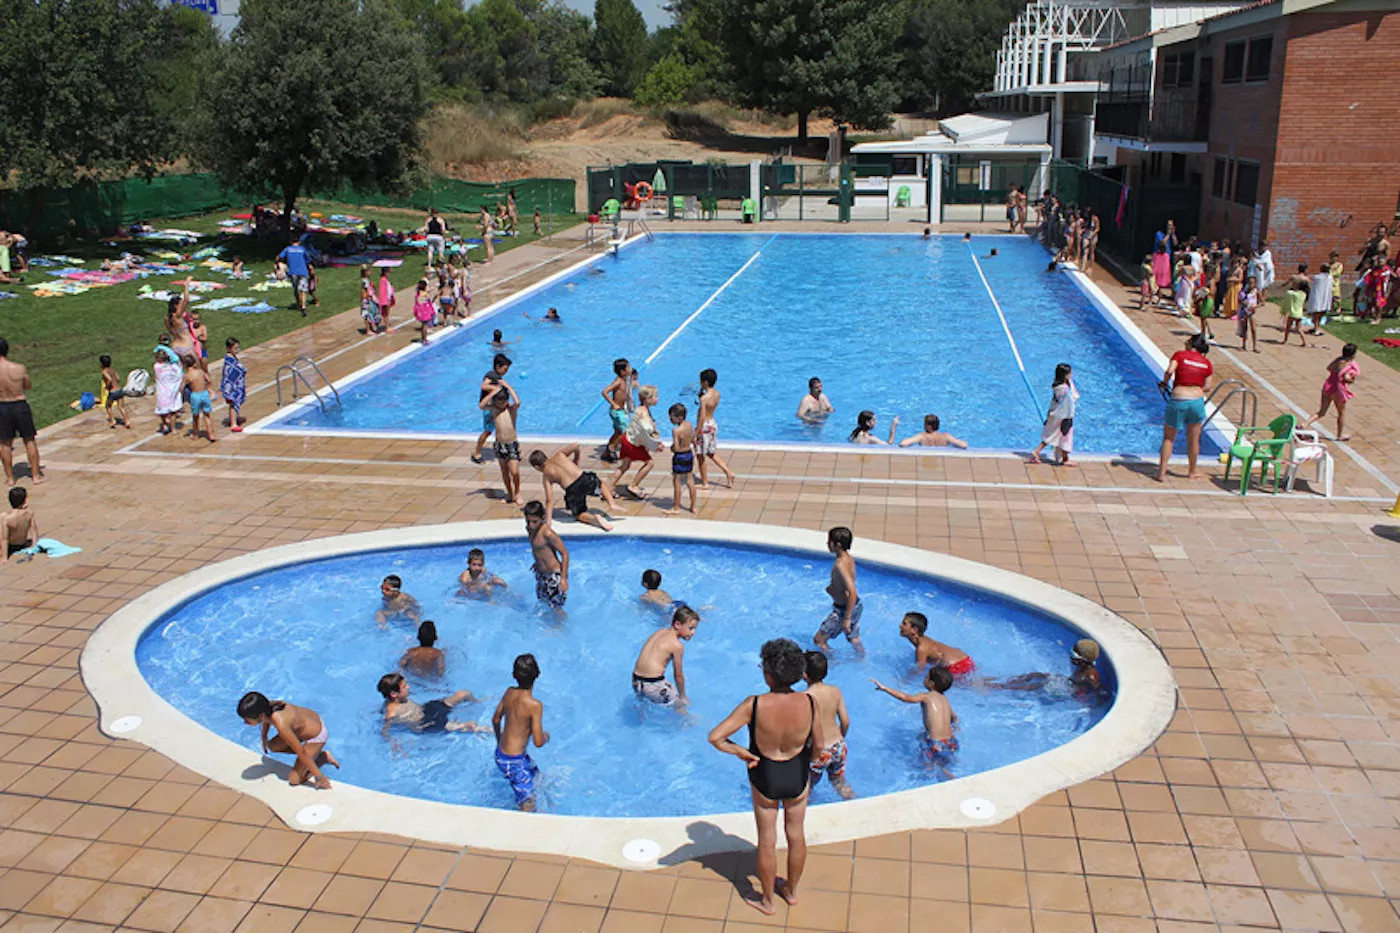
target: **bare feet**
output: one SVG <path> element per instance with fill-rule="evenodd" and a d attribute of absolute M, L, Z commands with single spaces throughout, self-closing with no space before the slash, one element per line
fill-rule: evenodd
<path fill-rule="evenodd" d="M 775 891 L 785 902 L 791 906 L 795 906 L 800 902 L 796 891 L 790 887 L 785 879 L 777 878 L 775 885 Z"/>
<path fill-rule="evenodd" d="M 1038 464 L 1043 462 L 1039 456 L 1033 456 L 1028 458 L 1027 463 L 1031 465 Z"/>
<path fill-rule="evenodd" d="M 1343 442 L 1351 440 L 1351 435 L 1345 435 L 1339 436 L 1335 439 L 1339 442 Z"/>
<path fill-rule="evenodd" d="M 678 506 L 670 509 L 662 510 L 662 515 L 675 515 L 680 514 L 681 510 Z"/>
<path fill-rule="evenodd" d="M 743 899 L 745 903 L 766 915 L 774 915 L 776 910 L 772 900 L 753 893 L 743 895 Z"/>
<path fill-rule="evenodd" d="M 323 750 L 320 757 L 324 760 L 321 762 L 317 762 L 339 769 L 341 766 L 339 762 L 332 754 L 327 751 Z"/>
<path fill-rule="evenodd" d="M 600 516 L 597 522 L 598 526 L 605 532 L 609 532 L 613 530 L 613 524 Z"/>
<path fill-rule="evenodd" d="M 1153 477 L 1154 481 L 1161 483 L 1165 483 L 1166 477 L 1166 473 L 1159 473 Z"/>

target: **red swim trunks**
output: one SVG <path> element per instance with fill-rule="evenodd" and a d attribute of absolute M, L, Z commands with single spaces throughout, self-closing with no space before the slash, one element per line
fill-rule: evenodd
<path fill-rule="evenodd" d="M 650 453 L 646 448 L 634 446 L 625 436 L 621 439 L 620 448 L 622 458 L 629 461 L 640 462 L 650 461 L 652 459 Z"/>
<path fill-rule="evenodd" d="M 966 656 L 957 662 L 948 666 L 948 670 L 956 677 L 959 677 L 971 675 L 975 670 L 975 664 L 973 660 L 970 656 Z"/>

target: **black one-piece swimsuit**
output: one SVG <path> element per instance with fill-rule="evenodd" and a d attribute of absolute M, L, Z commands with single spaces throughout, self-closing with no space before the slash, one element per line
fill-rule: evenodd
<path fill-rule="evenodd" d="M 802 749 L 794 757 L 784 760 L 774 760 L 763 755 L 759 749 L 756 741 L 757 707 L 758 696 L 754 696 L 749 727 L 749 750 L 759 758 L 759 763 L 748 771 L 752 787 L 762 796 L 772 801 L 788 801 L 801 797 L 808 787 L 810 776 L 810 765 L 813 754 L 812 732 L 815 720 L 815 706 L 811 697 L 807 696 L 812 713 L 812 723 Z"/>

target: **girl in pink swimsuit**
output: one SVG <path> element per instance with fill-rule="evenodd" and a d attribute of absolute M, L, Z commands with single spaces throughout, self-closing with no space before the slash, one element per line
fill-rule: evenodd
<path fill-rule="evenodd" d="M 1351 386 L 1359 375 L 1359 365 L 1356 360 L 1357 346 L 1353 343 L 1348 343 L 1342 349 L 1341 354 L 1328 365 L 1328 374 L 1322 387 L 1320 407 L 1319 411 L 1304 423 L 1304 427 L 1308 427 L 1325 416 L 1331 406 L 1335 404 L 1337 413 L 1336 440 L 1341 441 L 1349 440 L 1351 436 L 1344 433 L 1345 410 L 1348 401 L 1355 396 Z"/>

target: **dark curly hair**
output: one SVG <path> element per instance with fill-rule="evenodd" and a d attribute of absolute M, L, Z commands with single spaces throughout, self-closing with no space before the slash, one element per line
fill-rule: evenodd
<path fill-rule="evenodd" d="M 805 657 L 802 649 L 792 640 L 784 638 L 767 641 L 763 644 L 760 653 L 763 670 L 772 677 L 775 686 L 788 687 L 804 677 L 805 669 Z"/>

